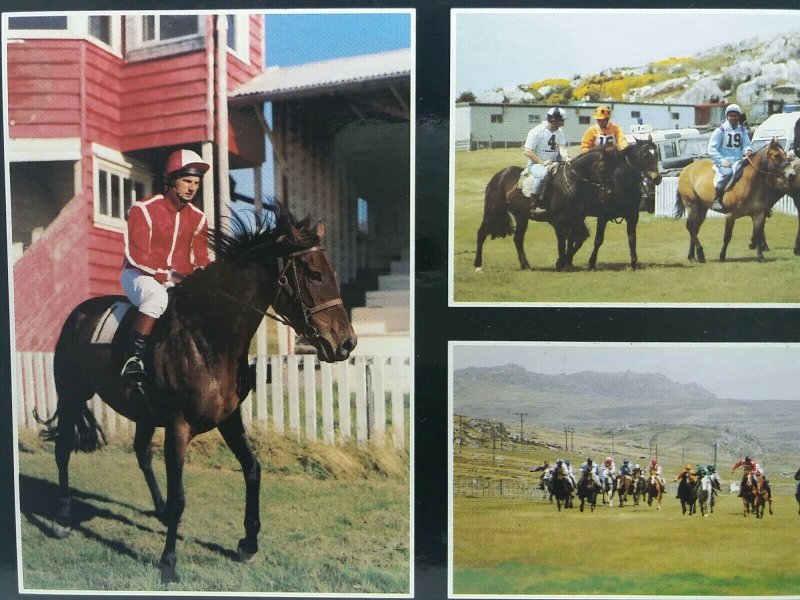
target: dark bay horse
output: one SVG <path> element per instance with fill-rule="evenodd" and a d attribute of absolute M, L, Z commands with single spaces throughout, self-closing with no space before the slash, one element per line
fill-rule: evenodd
<path fill-rule="evenodd" d="M 246 561 L 258 550 L 260 467 L 247 442 L 240 407 L 252 384 L 245 377 L 249 344 L 270 305 L 284 321 L 308 338 L 323 362 L 346 360 L 357 341 L 339 294 L 335 276 L 321 242 L 325 231 L 321 223 L 310 229 L 307 220 L 298 223 L 281 205 L 276 205 L 274 227 L 269 227 L 267 217 L 256 219 L 255 227 L 236 217 L 232 219 L 232 233 L 216 233 L 211 241 L 217 259 L 205 269 L 193 273 L 174 288 L 167 312 L 159 319 L 153 333 L 151 379 L 146 383 L 147 397 L 119 377 L 132 314 L 128 313 L 110 344 L 91 344 L 91 338 L 99 321 L 116 302 L 127 300 L 120 296 L 95 297 L 82 303 L 68 316 L 57 343 L 54 358 L 54 374 L 58 399 L 56 415 L 45 423 L 44 438 L 55 441 L 55 455 L 59 476 L 58 508 L 53 527 L 56 538 L 68 537 L 71 527 L 71 496 L 68 467 L 72 449 L 91 451 L 103 444 L 104 436 L 86 402 L 96 393 L 119 414 L 136 422 L 134 449 L 154 503 L 156 516 L 167 525 L 166 541 L 160 560 L 162 582 L 176 582 L 176 544 L 179 522 L 185 507 L 183 473 L 186 445 L 197 435 L 217 428 L 242 467 L 245 483 L 244 537 L 238 542 L 239 558 Z M 167 474 L 167 499 L 165 504 L 153 473 L 151 444 L 156 426 L 165 428 L 164 452 Z"/>
<path fill-rule="evenodd" d="M 585 502 L 588 502 L 591 513 L 595 510 L 597 494 L 600 492 L 600 487 L 594 480 L 591 474 L 591 469 L 585 468 L 577 486 L 577 495 L 580 500 L 580 505 L 579 510 L 583 513 Z"/>
<path fill-rule="evenodd" d="M 588 265 L 590 270 L 595 270 L 599 249 L 604 240 L 605 229 L 609 221 L 625 220 L 629 247 L 631 268 L 635 270 L 639 267 L 637 248 L 636 230 L 641 209 L 643 177 L 654 185 L 660 184 L 662 178 L 658 166 L 658 151 L 651 138 L 642 141 L 635 137 L 635 141 L 620 152 L 620 163 L 613 174 L 614 192 L 607 202 L 590 205 L 587 215 L 597 217 L 597 227 L 595 235 L 594 246 Z M 655 195 L 646 193 L 647 203 L 643 209 L 652 214 L 655 209 Z"/>
<path fill-rule="evenodd" d="M 763 262 L 764 223 L 768 212 L 774 202 L 774 190 L 782 194 L 790 193 L 790 185 L 795 176 L 786 153 L 776 138 L 771 142 L 753 153 L 742 168 L 741 179 L 723 196 L 723 204 L 727 211 L 723 243 L 719 260 L 724 261 L 736 218 L 749 215 L 753 221 L 753 236 L 759 262 Z M 710 159 L 695 160 L 685 167 L 679 176 L 675 207 L 675 215 L 677 219 L 687 213 L 686 228 L 690 236 L 688 259 L 692 261 L 705 262 L 704 251 L 698 237 L 699 230 L 713 201 L 714 193 L 714 177 L 713 164 Z"/>
<path fill-rule="evenodd" d="M 693 480 L 693 476 L 689 472 L 685 472 L 680 475 L 677 493 L 682 506 L 682 514 L 694 515 L 696 511 L 697 493 L 697 483 Z"/>
<path fill-rule="evenodd" d="M 503 169 L 493 175 L 485 189 L 484 210 L 483 219 L 478 231 L 476 253 L 474 264 L 476 271 L 482 271 L 482 248 L 487 237 L 504 237 L 513 234 L 521 270 L 526 270 L 530 268 L 524 249 L 524 239 L 530 216 L 531 201 L 516 187 L 523 168 L 514 165 Z M 573 195 L 579 193 L 585 197 L 599 194 L 609 194 L 611 190 L 612 170 L 605 167 L 610 161 L 603 160 L 605 155 L 601 150 L 592 150 L 573 159 L 569 164 L 561 163 L 543 196 L 546 201 L 552 197 L 554 187 L 565 188 Z M 581 217 L 577 219 L 571 214 L 560 215 L 555 225 L 549 216 L 548 220 L 556 230 L 560 256 L 569 252 L 569 261 L 590 233 Z M 562 261 L 559 257 L 556 269 L 561 270 Z M 512 225 L 511 214 L 515 218 Z M 571 245 L 567 248 L 568 238 Z"/>
<path fill-rule="evenodd" d="M 797 210 L 798 218 L 798 228 L 793 251 L 795 256 L 800 256 L 800 158 L 795 157 L 790 162 L 791 167 L 794 172 L 794 177 L 791 179 L 789 187 L 789 195 L 792 199 Z M 772 208 L 785 194 L 780 190 L 772 190 L 772 197 L 768 207 Z M 754 219 L 753 224 L 753 230 L 749 245 L 749 249 L 757 249 L 757 231 L 756 222 Z M 766 238 L 765 232 L 761 231 L 763 251 L 768 251 L 769 247 Z M 796 151 L 800 151 L 800 148 L 796 147 Z M 800 118 L 797 122 L 800 123 Z"/>
<path fill-rule="evenodd" d="M 567 480 L 567 477 L 557 470 L 554 473 L 552 480 L 552 495 L 555 497 L 558 510 L 561 511 L 562 503 L 565 508 L 572 508 L 572 493 L 570 488 L 570 484 Z"/>
<path fill-rule="evenodd" d="M 800 469 L 795 473 L 794 479 L 799 482 L 796 486 L 795 497 L 798 503 L 798 514 L 800 514 Z M 798 126 L 800 126 L 800 118 L 798 121 Z"/>

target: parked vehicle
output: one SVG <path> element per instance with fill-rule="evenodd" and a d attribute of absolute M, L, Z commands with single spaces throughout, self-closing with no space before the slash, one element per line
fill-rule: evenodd
<path fill-rule="evenodd" d="M 776 136 L 786 152 L 793 149 L 798 150 L 793 148 L 794 129 L 796 122 L 800 117 L 800 113 L 796 112 L 784 112 L 771 115 L 755 129 L 752 138 L 752 146 L 754 151 L 760 148 Z"/>

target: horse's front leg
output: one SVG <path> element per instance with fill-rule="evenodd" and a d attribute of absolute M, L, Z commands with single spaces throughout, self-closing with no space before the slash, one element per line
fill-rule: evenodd
<path fill-rule="evenodd" d="M 762 212 L 753 217 L 753 222 L 754 234 L 756 245 L 757 258 L 758 262 L 764 262 L 764 257 L 763 253 L 764 247 L 764 231 L 766 219 L 766 214 Z"/>
<path fill-rule="evenodd" d="M 186 447 L 191 438 L 190 426 L 180 415 L 166 426 L 164 448 L 167 478 L 167 497 L 165 519 L 167 530 L 166 539 L 160 562 L 162 585 L 179 581 L 176 570 L 176 545 L 178 525 L 185 507 L 185 499 L 183 481 L 183 472 Z"/>
<path fill-rule="evenodd" d="M 566 233 L 562 225 L 552 225 L 555 231 L 557 244 L 557 253 L 558 255 L 556 265 L 556 271 L 562 271 L 565 265 L 564 262 L 566 259 Z"/>
<path fill-rule="evenodd" d="M 638 211 L 626 216 L 626 226 L 630 257 L 630 262 L 632 270 L 636 270 L 640 267 L 637 252 L 637 228 L 639 217 Z"/>
<path fill-rule="evenodd" d="M 793 201 L 797 209 L 798 217 L 798 230 L 795 243 L 794 250 L 794 255 L 800 256 L 800 193 L 795 197 L 793 197 Z"/>
<path fill-rule="evenodd" d="M 223 438 L 241 465 L 245 481 L 246 494 L 244 524 L 245 532 L 245 537 L 239 540 L 238 547 L 239 559 L 243 562 L 248 561 L 258 550 L 258 542 L 257 537 L 261 527 L 259 507 L 261 472 L 260 465 L 248 444 L 240 409 L 237 409 L 229 418 L 218 426 Z"/>
<path fill-rule="evenodd" d="M 596 262 L 600 246 L 603 244 L 605 231 L 608 221 L 603 217 L 597 217 L 597 226 L 595 235 L 593 251 L 589 259 L 588 266 L 589 270 L 595 270 L 596 266 Z"/>
<path fill-rule="evenodd" d="M 725 224 L 723 240 L 723 244 L 720 252 L 719 259 L 723 263 L 726 259 L 726 254 L 729 243 L 732 237 L 732 233 L 735 222 L 735 217 L 731 212 L 725 215 Z M 754 231 L 753 236 L 756 241 L 757 248 L 760 245 L 757 239 L 756 227 L 754 218 Z"/>
<path fill-rule="evenodd" d="M 514 242 L 521 270 L 529 270 L 530 266 L 524 250 L 524 241 L 529 222 L 528 208 L 523 210 L 515 209 L 514 216 L 516 225 L 514 235 Z"/>
<path fill-rule="evenodd" d="M 690 241 L 688 257 L 688 261 L 695 261 L 695 257 L 698 262 L 703 263 L 705 262 L 704 250 L 699 240 L 699 230 L 706 217 L 706 210 L 703 208 L 690 207 L 688 213 L 685 226 L 690 236 Z"/>
<path fill-rule="evenodd" d="M 133 445 L 139 466 L 142 471 L 153 501 L 155 516 L 164 523 L 165 517 L 165 504 L 152 468 L 152 440 L 155 430 L 155 426 L 149 423 L 137 423 Z"/>

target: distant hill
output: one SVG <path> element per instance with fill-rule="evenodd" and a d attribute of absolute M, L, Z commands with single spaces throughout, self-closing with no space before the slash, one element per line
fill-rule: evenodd
<path fill-rule="evenodd" d="M 800 439 L 796 434 L 800 416 L 800 402 L 781 400 L 742 401 L 720 398 L 696 383 L 678 383 L 661 374 L 625 372 L 585 372 L 555 375 L 530 372 L 515 363 L 497 367 L 460 369 L 453 373 L 453 394 L 454 412 L 472 417 L 497 419 L 513 427 L 516 413 L 528 413 L 526 422 L 536 427 L 558 429 L 568 425 L 580 430 L 604 428 L 611 430 L 624 430 L 643 423 L 657 423 L 669 427 L 699 427 L 714 428 L 719 436 L 730 438 L 750 434 L 759 440 L 760 444 L 800 449 Z"/>
<path fill-rule="evenodd" d="M 534 82 L 520 82 L 515 86 L 468 92 L 478 102 L 540 102 L 550 104 L 562 104 L 581 101 L 617 101 L 694 104 L 712 102 L 736 102 L 748 109 L 756 102 L 774 98 L 786 98 L 790 103 L 798 101 L 800 89 L 800 32 L 793 32 L 775 37 L 755 37 L 712 48 L 689 57 L 667 57 L 644 65 L 609 68 L 594 74 L 573 75 L 571 79 L 557 78 Z"/>

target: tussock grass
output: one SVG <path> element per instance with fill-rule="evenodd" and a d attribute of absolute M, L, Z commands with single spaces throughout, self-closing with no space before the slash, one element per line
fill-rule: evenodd
<path fill-rule="evenodd" d="M 708 219 L 701 228 L 700 239 L 706 249 L 706 264 L 690 263 L 687 259 L 689 238 L 683 220 L 658 218 L 642 213 L 638 228 L 638 257 L 644 268 L 633 273 L 629 266 L 629 253 L 625 225 L 609 224 L 598 258 L 597 271 L 591 272 L 586 267 L 593 244 L 592 236 L 576 254 L 574 272 L 557 274 L 554 267 L 557 256 L 554 232 L 548 224 L 531 222 L 525 238 L 525 248 L 532 270 L 521 272 L 512 238 L 487 240 L 484 246 L 483 272 L 476 273 L 473 266 L 477 230 L 482 218 L 485 185 L 496 171 L 513 164 L 525 165 L 519 148 L 456 153 L 455 176 L 453 271 L 453 294 L 455 302 L 628 303 L 800 303 L 800 260 L 792 254 L 798 225 L 795 217 L 776 214 L 767 221 L 766 232 L 771 250 L 765 254 L 766 262 L 761 265 L 748 247 L 752 227 L 749 218 L 737 220 L 725 264 L 717 260 L 724 229 L 724 219 Z M 586 221 L 593 236 L 595 231 L 595 218 Z"/>

